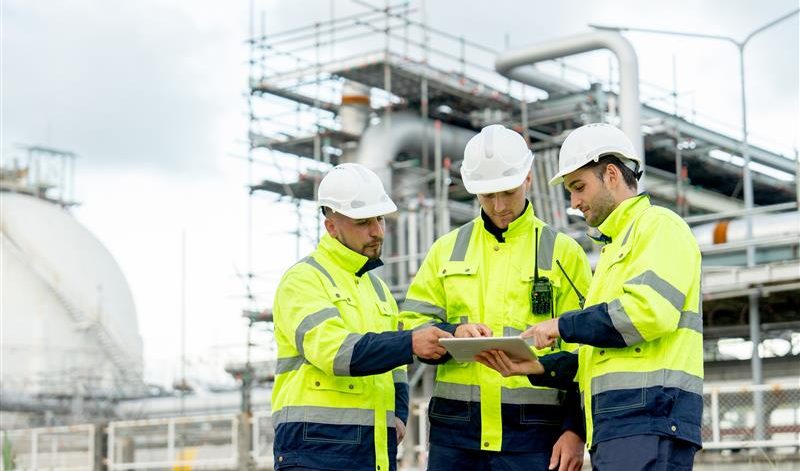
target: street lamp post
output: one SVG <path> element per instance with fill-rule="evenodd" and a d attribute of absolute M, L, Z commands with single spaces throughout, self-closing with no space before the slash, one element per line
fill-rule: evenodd
<path fill-rule="evenodd" d="M 641 28 L 600 25 L 588 25 L 596 29 L 609 30 L 620 32 L 629 31 L 721 40 L 729 42 L 735 45 L 739 56 L 742 138 L 740 146 L 742 157 L 744 161 L 743 174 L 743 180 L 744 202 L 746 211 L 746 236 L 749 242 L 753 235 L 752 213 L 753 203 L 753 188 L 750 164 L 751 160 L 749 151 L 746 100 L 744 56 L 744 50 L 749 41 L 756 35 L 797 14 L 800 9 L 796 9 L 767 23 L 748 34 L 742 42 L 727 36 Z M 763 384 L 763 375 L 761 359 L 759 355 L 758 348 L 760 341 L 758 298 L 758 294 L 749 294 L 748 298 L 749 304 L 749 328 L 752 344 L 751 366 L 754 384 Z M 763 396 L 760 391 L 754 393 L 755 435 L 756 440 L 764 440 L 764 417 Z M 755 246 L 751 243 L 746 246 L 746 261 L 748 269 L 755 266 Z"/>

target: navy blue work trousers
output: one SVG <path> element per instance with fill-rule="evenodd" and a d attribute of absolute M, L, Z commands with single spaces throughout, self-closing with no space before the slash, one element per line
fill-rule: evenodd
<path fill-rule="evenodd" d="M 638 435 L 604 441 L 597 444 L 590 453 L 593 471 L 687 471 L 693 469 L 694 456 L 698 448 L 693 444 L 685 441 L 657 435 Z"/>
<path fill-rule="evenodd" d="M 458 470 L 481 471 L 547 471 L 551 452 L 528 453 L 500 452 L 455 448 L 438 445 L 430 444 L 428 463 L 428 471 L 447 471 Z"/>

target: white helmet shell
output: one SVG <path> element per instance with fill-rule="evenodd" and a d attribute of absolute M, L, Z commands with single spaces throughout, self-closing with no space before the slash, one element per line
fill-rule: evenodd
<path fill-rule="evenodd" d="M 362 165 L 354 163 L 343 163 L 332 168 L 324 177 L 320 183 L 318 190 L 318 207 L 327 207 L 352 219 L 361 219 L 381 216 L 394 212 L 398 209 L 386 192 L 380 179 L 373 171 Z"/>
<path fill-rule="evenodd" d="M 609 124 L 603 123 L 592 123 L 580 127 L 572 131 L 563 142 L 559 152 L 559 172 L 550 180 L 549 184 L 554 186 L 562 183 L 565 176 L 579 169 L 590 162 L 596 162 L 603 156 L 610 154 L 616 156 L 633 171 L 638 172 L 641 166 L 641 157 L 637 154 L 631 141 L 621 130 Z"/>
<path fill-rule="evenodd" d="M 463 161 L 461 167 L 462 180 L 467 191 L 472 194 L 483 194 L 509 190 L 521 186 L 530 171 L 533 160 L 533 155 L 522 136 L 516 132 L 501 125 L 494 124 L 484 127 L 480 133 L 470 139 L 465 148 Z"/>

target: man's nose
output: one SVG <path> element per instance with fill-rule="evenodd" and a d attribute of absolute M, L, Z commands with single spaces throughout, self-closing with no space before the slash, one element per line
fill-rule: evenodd
<path fill-rule="evenodd" d="M 494 200 L 494 206 L 495 212 L 499 213 L 503 211 L 507 206 L 505 199 L 501 197 L 496 197 Z"/>
<path fill-rule="evenodd" d="M 375 218 L 370 221 L 369 234 L 372 237 L 383 237 L 384 233 L 384 226 L 381 221 Z"/>

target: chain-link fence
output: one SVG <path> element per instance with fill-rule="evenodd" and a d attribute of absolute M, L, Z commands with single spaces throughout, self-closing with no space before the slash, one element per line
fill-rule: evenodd
<path fill-rule="evenodd" d="M 784 448 L 789 452 L 800 452 L 800 383 L 792 384 L 774 384 L 754 386 L 728 387 L 706 387 L 704 393 L 704 407 L 702 435 L 705 449 L 712 450 L 716 449 L 767 448 Z"/>

